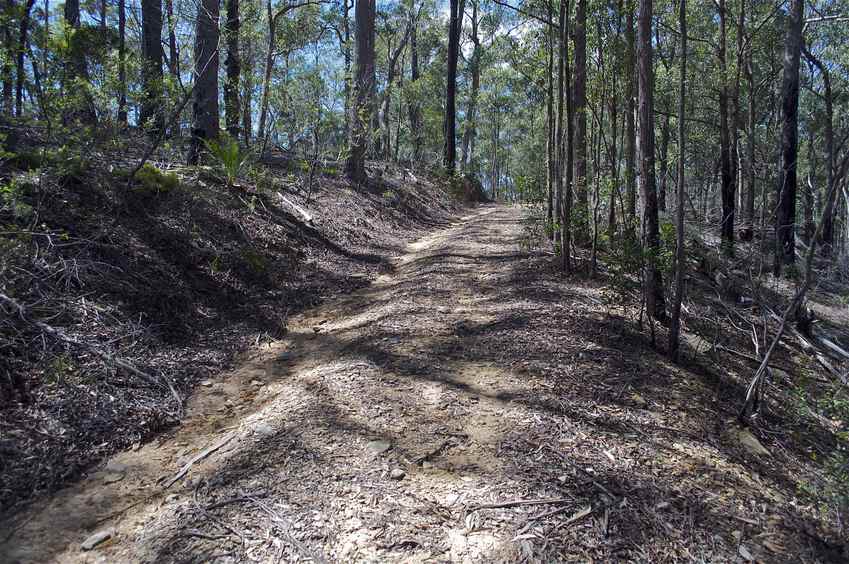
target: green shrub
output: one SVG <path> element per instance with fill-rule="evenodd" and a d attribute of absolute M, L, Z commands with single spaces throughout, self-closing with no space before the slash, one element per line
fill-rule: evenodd
<path fill-rule="evenodd" d="M 16 220 L 26 220 L 33 214 L 33 207 L 26 201 L 32 193 L 32 185 L 28 182 L 19 178 L 13 178 L 9 183 L 0 187 L 0 211 L 10 213 Z"/>
<path fill-rule="evenodd" d="M 179 179 L 176 174 L 163 172 L 152 164 L 146 162 L 138 171 L 135 176 L 135 180 L 137 184 L 136 190 L 140 192 L 152 194 L 159 194 L 171 192 L 179 187 Z"/>
<path fill-rule="evenodd" d="M 228 186 L 233 186 L 238 179 L 244 167 L 247 163 L 249 156 L 239 145 L 237 140 L 227 135 L 221 135 L 218 140 L 213 140 L 205 141 L 205 145 L 215 160 L 224 180 Z"/>
<path fill-rule="evenodd" d="M 242 257 L 247 265 L 253 273 L 259 275 L 265 273 L 268 268 L 268 260 L 262 255 L 252 250 L 245 250 L 242 255 Z"/>

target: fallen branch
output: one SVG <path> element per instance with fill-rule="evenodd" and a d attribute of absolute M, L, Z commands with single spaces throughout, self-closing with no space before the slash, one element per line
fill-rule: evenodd
<path fill-rule="evenodd" d="M 68 335 L 62 330 L 40 321 L 28 319 L 26 307 L 7 295 L 0 293 L 0 303 L 6 304 L 21 320 L 34 326 L 56 339 L 83 349 L 103 359 L 107 362 L 119 367 L 136 376 L 153 386 L 161 384 L 156 378 L 137 368 L 125 361 L 88 343 L 76 339 Z M 161 380 L 165 382 L 177 404 L 178 411 L 182 413 L 182 400 L 170 380 L 162 375 Z"/>
<path fill-rule="evenodd" d="M 306 223 L 312 225 L 313 223 L 313 216 L 307 211 L 285 197 L 282 193 L 278 191 L 277 194 L 280 199 L 285 203 L 289 205 L 297 214 L 301 216 Z"/>
<path fill-rule="evenodd" d="M 203 460 L 229 443 L 234 437 L 236 433 L 232 433 L 217 443 L 205 449 L 184 465 L 176 475 L 167 481 L 163 487 L 163 489 L 167 489 L 176 482 L 183 478 L 188 472 L 194 464 Z"/>
<path fill-rule="evenodd" d="M 546 446 L 547 449 L 569 465 L 574 469 L 585 475 L 595 487 L 613 499 L 617 499 L 619 496 L 615 495 L 608 489 L 597 481 L 596 481 L 594 477 L 582 467 L 568 459 L 568 457 L 549 446 Z"/>
<path fill-rule="evenodd" d="M 511 507 L 556 504 L 569 503 L 575 500 L 569 498 L 552 498 L 548 499 L 522 500 L 512 500 L 500 502 L 496 502 L 476 505 L 472 507 L 467 508 L 469 512 L 483 509 L 506 508 Z"/>

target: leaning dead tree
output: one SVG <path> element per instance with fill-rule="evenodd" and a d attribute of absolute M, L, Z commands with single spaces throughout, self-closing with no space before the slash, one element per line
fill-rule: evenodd
<path fill-rule="evenodd" d="M 804 276 L 801 284 L 784 310 L 779 322 L 779 327 L 764 355 L 756 372 L 747 389 L 744 403 L 739 414 L 740 421 L 744 423 L 754 410 L 758 397 L 758 391 L 768 370 L 771 357 L 785 332 L 789 320 L 797 314 L 804 301 L 813 279 L 813 264 L 817 243 L 822 237 L 824 219 L 832 214 L 835 196 L 836 184 L 832 184 L 829 188 L 826 197 L 826 206 L 816 228 L 815 235 L 812 239 L 805 256 Z"/>

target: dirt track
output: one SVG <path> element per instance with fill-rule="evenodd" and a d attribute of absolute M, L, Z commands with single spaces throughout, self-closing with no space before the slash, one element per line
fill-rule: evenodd
<path fill-rule="evenodd" d="M 598 287 L 568 287 L 540 274 L 546 261 L 520 252 L 521 209 L 490 206 L 409 246 L 392 271 L 367 288 L 292 319 L 287 337 L 255 354 L 237 370 L 200 388 L 190 403 L 187 420 L 171 434 L 114 458 L 102 469 L 16 521 L 17 532 L 0 549 L 2 562 L 397 561 L 669 560 L 679 559 L 732 560 L 745 550 L 776 562 L 802 554 L 787 533 L 787 515 L 775 509 L 785 502 L 778 484 L 739 464 L 737 455 L 718 442 L 709 390 L 683 378 L 657 358 L 643 361 L 634 336 L 608 320 Z M 79 545 L 91 533 L 111 529 L 114 537 L 87 553 Z M 168 489 L 162 488 L 181 468 L 207 449 L 214 449 Z"/>

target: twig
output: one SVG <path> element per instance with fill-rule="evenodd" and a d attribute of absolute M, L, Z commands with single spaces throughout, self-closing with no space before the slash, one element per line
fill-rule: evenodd
<path fill-rule="evenodd" d="M 476 505 L 468 508 L 468 511 L 476 511 L 482 509 L 507 508 L 510 507 L 539 505 L 556 504 L 569 503 L 573 501 L 571 498 L 550 498 L 548 499 L 522 500 L 514 500 Z"/>
<path fill-rule="evenodd" d="M 156 378 L 142 371 L 125 361 L 88 343 L 80 341 L 68 335 L 62 330 L 40 321 L 28 319 L 26 307 L 7 295 L 0 293 L 0 301 L 10 307 L 14 313 L 24 321 L 40 329 L 51 336 L 61 341 L 84 349 L 140 378 L 149 384 L 155 386 L 159 384 Z M 171 382 L 163 375 L 160 379 L 165 382 L 177 403 L 178 412 L 182 412 L 182 400 Z"/>
<path fill-rule="evenodd" d="M 177 474 L 166 482 L 163 489 L 167 489 L 177 481 L 183 478 L 194 464 L 203 460 L 229 443 L 234 437 L 236 433 L 232 433 L 217 443 L 207 448 L 193 458 L 183 466 Z"/>
<path fill-rule="evenodd" d="M 327 564 L 327 560 L 320 554 L 314 553 L 294 537 L 290 532 L 291 524 L 266 504 L 254 498 L 253 502 L 270 516 L 272 517 L 272 520 L 282 526 L 283 532 L 286 537 L 293 546 L 305 556 L 321 564 Z"/>
<path fill-rule="evenodd" d="M 592 475 L 583 468 L 570 460 L 563 454 L 547 445 L 544 447 L 560 458 L 569 465 L 590 479 L 591 483 L 604 493 L 613 499 L 618 499 L 619 496 L 614 494 L 604 486 L 597 481 Z"/>

